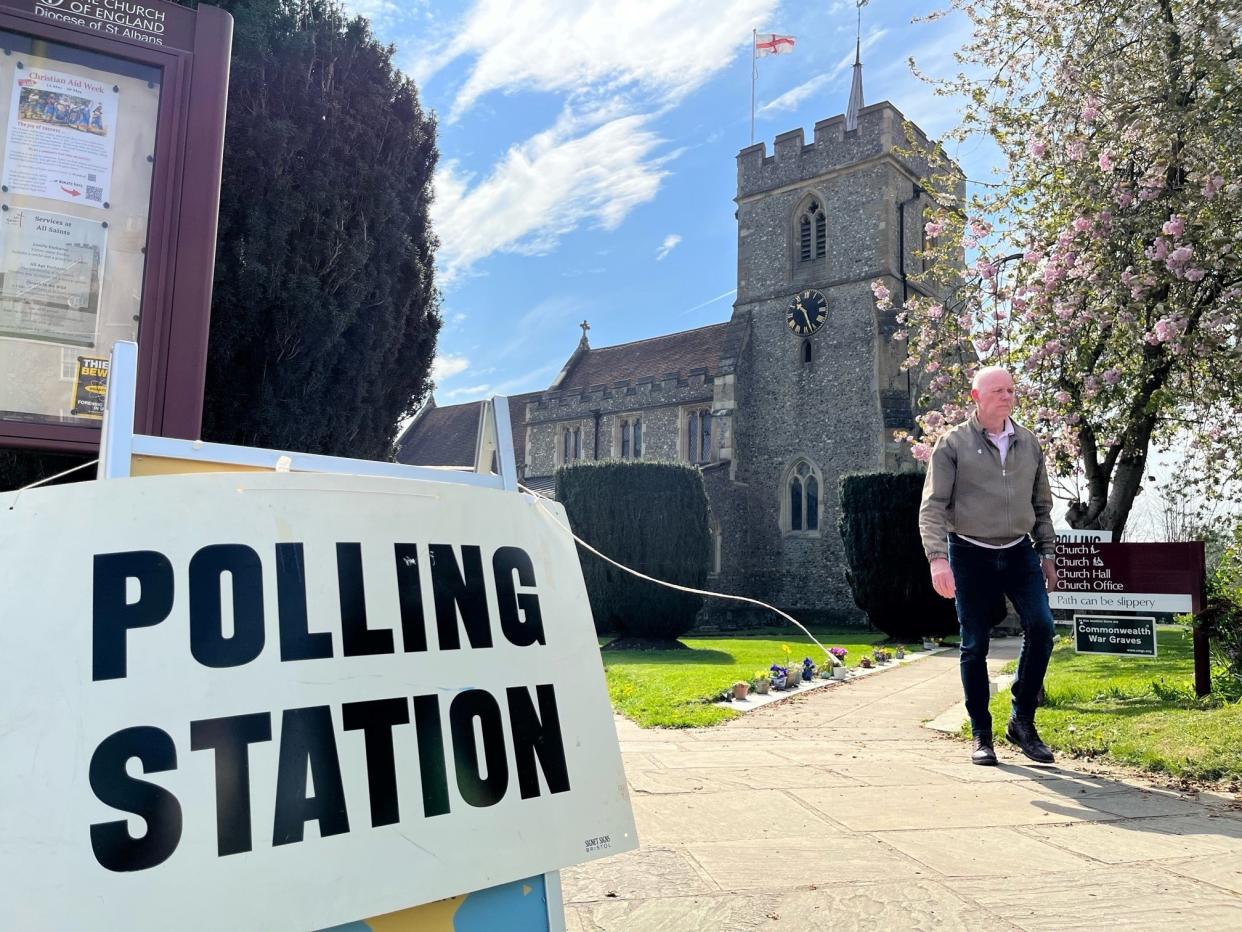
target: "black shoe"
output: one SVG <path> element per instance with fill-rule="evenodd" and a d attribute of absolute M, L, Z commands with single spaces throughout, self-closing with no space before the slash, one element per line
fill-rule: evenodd
<path fill-rule="evenodd" d="M 1021 721 L 1017 719 L 1010 719 L 1006 731 L 1007 740 L 1018 746 L 1027 757 L 1037 762 L 1049 764 L 1055 761 L 1054 755 L 1047 745 L 1043 743 L 1037 732 L 1033 721 Z"/>
<path fill-rule="evenodd" d="M 975 735 L 971 760 L 972 764 L 987 766 L 996 766 L 998 762 L 992 743 L 991 735 Z"/>

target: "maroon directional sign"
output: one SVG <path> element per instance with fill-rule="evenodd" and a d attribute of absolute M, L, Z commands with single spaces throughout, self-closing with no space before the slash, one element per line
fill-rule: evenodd
<path fill-rule="evenodd" d="M 1116 543 L 1078 542 L 1056 544 L 1058 588 L 1051 596 L 1052 607 L 1084 611 L 1195 612 L 1200 611 L 1205 567 L 1203 542 L 1169 543 Z"/>

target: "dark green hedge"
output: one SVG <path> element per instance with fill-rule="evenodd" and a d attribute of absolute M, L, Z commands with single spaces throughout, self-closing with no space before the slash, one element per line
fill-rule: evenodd
<path fill-rule="evenodd" d="M 839 487 L 839 527 L 848 563 L 847 576 L 857 607 L 866 612 L 872 625 L 895 639 L 943 636 L 958 631 L 954 602 L 934 593 L 918 530 L 918 513 L 924 474 L 875 472 L 842 476 Z"/>
<path fill-rule="evenodd" d="M 654 578 L 702 589 L 708 573 L 710 552 L 707 499 L 698 469 L 673 463 L 633 463 L 605 461 L 582 463 L 560 468 L 555 475 L 556 498 L 565 506 L 573 532 L 606 555 Z M 703 599 L 649 583 L 620 571 L 579 547 L 585 581 L 599 633 L 651 639 L 674 639 L 691 628 Z"/>

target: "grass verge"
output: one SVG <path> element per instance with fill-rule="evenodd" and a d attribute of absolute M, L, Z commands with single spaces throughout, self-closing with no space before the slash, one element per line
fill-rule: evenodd
<path fill-rule="evenodd" d="M 1242 780 L 1242 703 L 1217 695 L 1197 699 L 1194 693 L 1191 631 L 1184 628 L 1163 628 L 1158 631 L 1158 658 L 1137 658 L 1076 654 L 1069 636 L 1058 637 L 1045 682 L 1047 701 L 1036 716 L 1041 736 L 1055 751 L 1081 757 L 1104 757 L 1146 770 L 1192 780 Z M 1005 689 L 990 702 L 995 729 L 999 740 L 1010 711 L 1010 693 Z"/>
<path fill-rule="evenodd" d="M 642 727 L 698 727 L 716 724 L 736 716 L 737 712 L 710 704 L 737 680 L 750 680 L 774 663 L 784 663 L 783 645 L 790 648 L 790 657 L 799 664 L 808 655 L 819 664 L 822 654 L 805 635 L 774 637 L 770 631 L 742 632 L 728 638 L 687 636 L 680 639 L 690 650 L 652 651 L 609 651 L 602 654 L 613 708 Z M 847 648 L 846 666 L 853 666 L 875 646 L 887 641 L 885 634 L 854 630 L 812 631 L 826 647 L 839 646 Z M 911 648 L 920 649 L 922 645 L 910 644 Z"/>

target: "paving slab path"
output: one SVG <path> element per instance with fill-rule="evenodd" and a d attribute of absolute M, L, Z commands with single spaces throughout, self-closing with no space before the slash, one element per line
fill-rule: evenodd
<path fill-rule="evenodd" d="M 1007 746 L 998 746 L 999 768 L 972 766 L 966 744 L 923 726 L 960 700 L 957 653 L 950 652 L 764 708 L 712 729 L 644 730 L 619 717 L 616 722 L 641 844 L 640 850 L 561 872 L 568 932 L 796 929 L 878 929 L 1058 930 L 1116 928 L 1242 929 L 1242 807 L 1228 795 L 1183 795 L 1137 779 L 1091 773 L 1069 761 L 1048 766 L 1034 764 Z M 1016 653 L 1017 640 L 993 642 L 993 670 Z"/>

